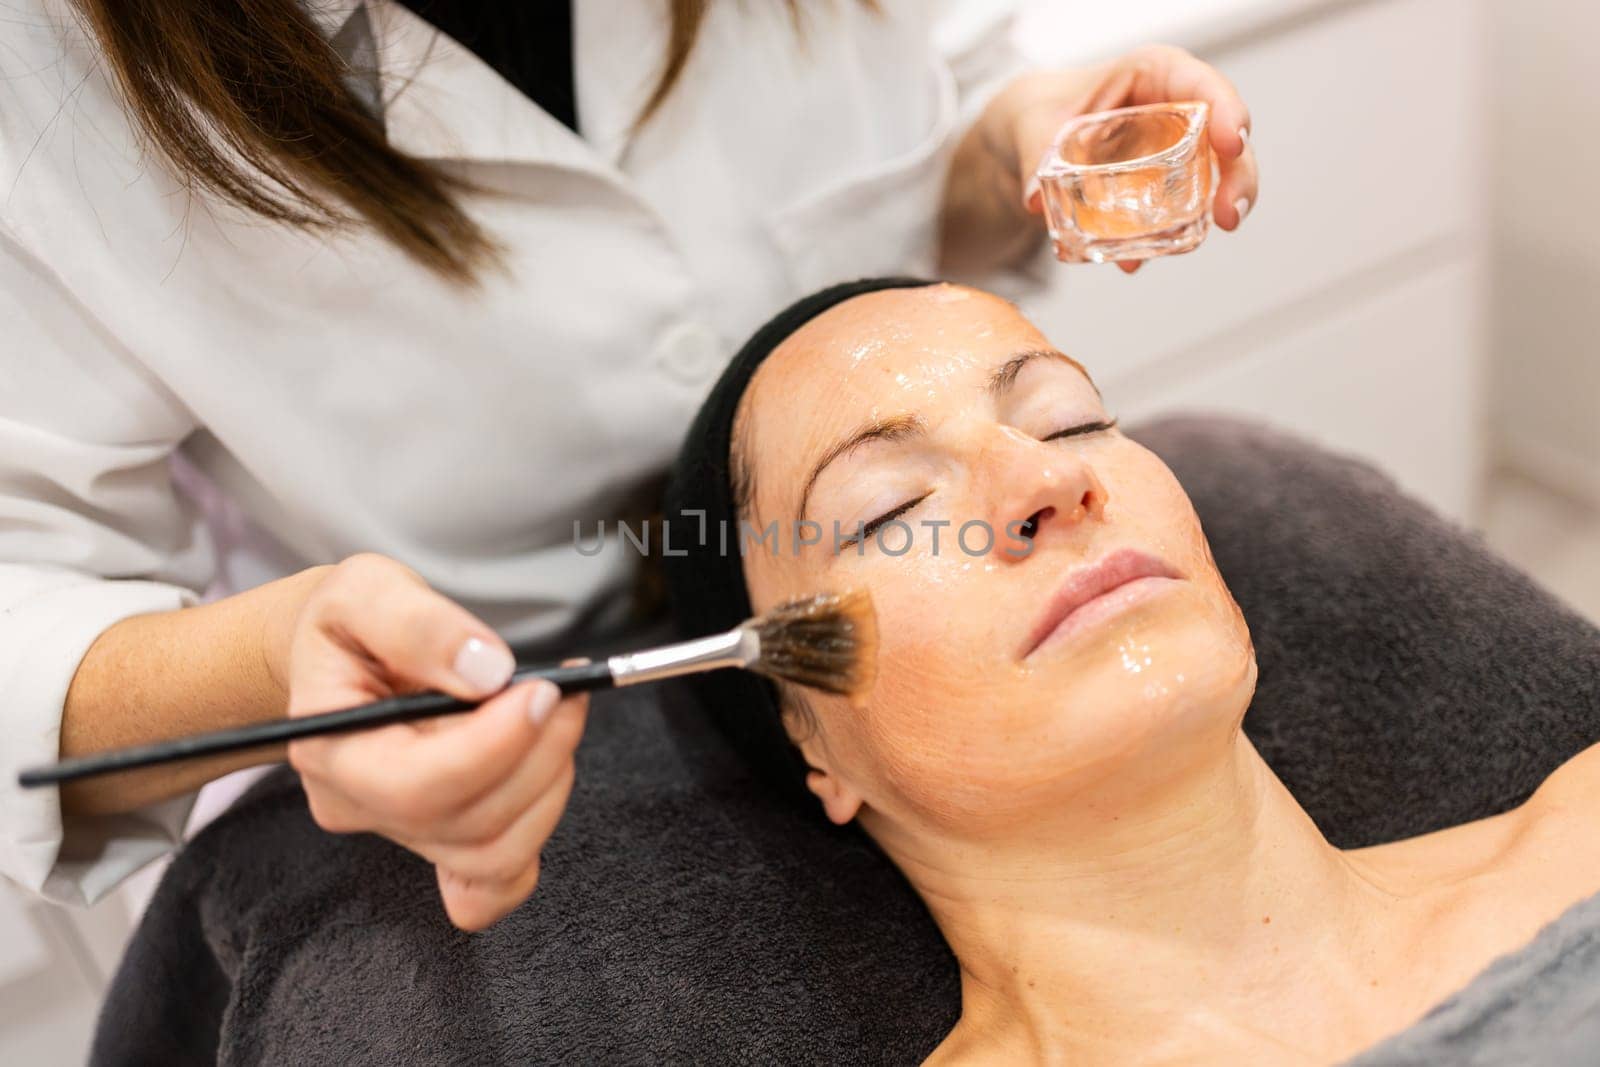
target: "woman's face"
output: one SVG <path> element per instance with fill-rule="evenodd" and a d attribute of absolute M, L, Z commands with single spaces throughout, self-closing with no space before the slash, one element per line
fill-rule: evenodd
<path fill-rule="evenodd" d="M 1105 787 L 1150 788 L 1215 742 L 1231 742 L 1254 686 L 1254 657 L 1246 625 L 1217 571 L 1187 496 L 1160 459 L 1115 429 L 1091 381 L 1007 303 L 980 291 L 946 285 L 866 294 L 832 308 L 787 339 L 759 369 L 742 402 L 735 428 L 735 459 L 748 489 L 744 518 L 759 532 L 776 521 L 784 543 L 747 541 L 743 570 L 758 613 L 794 596 L 864 587 L 872 594 L 881 636 L 876 685 L 861 705 L 807 690 L 813 723 L 790 717 L 790 730 L 815 769 L 809 781 L 835 820 L 852 818 L 863 803 L 878 818 L 938 825 L 950 833 L 983 835 L 1052 805 L 1103 795 Z M 800 522 L 820 524 L 820 542 L 795 549 L 792 533 Z M 802 541 L 818 537 L 817 527 L 799 526 Z"/>

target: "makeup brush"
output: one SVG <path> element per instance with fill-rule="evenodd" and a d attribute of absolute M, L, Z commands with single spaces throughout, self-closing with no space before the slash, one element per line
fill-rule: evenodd
<path fill-rule="evenodd" d="M 859 700 L 870 690 L 876 675 L 877 628 L 870 597 L 864 590 L 793 599 L 724 633 L 615 656 L 599 662 L 573 666 L 526 667 L 515 671 L 509 684 L 535 679 L 550 680 L 566 693 L 627 686 L 732 666 Z M 107 751 L 21 771 L 18 783 L 26 788 L 68 782 L 87 777 L 321 735 L 353 731 L 471 710 L 478 705 L 434 690 L 392 697 L 360 706 L 301 717 L 280 719 L 150 744 Z"/>

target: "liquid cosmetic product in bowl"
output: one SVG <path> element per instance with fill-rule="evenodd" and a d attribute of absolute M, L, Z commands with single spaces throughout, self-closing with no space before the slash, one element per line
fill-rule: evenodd
<path fill-rule="evenodd" d="M 1201 101 L 1133 107 L 1080 115 L 1063 126 L 1037 172 L 1046 219 L 1058 259 L 1067 262 L 1107 262 L 1144 259 L 1190 251 L 1201 243 L 1209 229 L 1212 192 L 1212 155 L 1206 131 L 1210 107 Z"/>

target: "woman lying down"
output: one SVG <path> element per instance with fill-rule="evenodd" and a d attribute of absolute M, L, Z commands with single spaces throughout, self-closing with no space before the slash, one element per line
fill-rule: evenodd
<path fill-rule="evenodd" d="M 856 587 L 871 591 L 882 637 L 876 685 L 863 705 L 723 671 L 706 679 L 707 695 L 764 773 L 806 791 L 834 823 L 859 822 L 919 893 L 961 966 L 962 1015 L 929 1063 L 1324 1063 L 1350 1057 L 1402 1031 L 1600 888 L 1600 753 L 1593 748 L 1561 767 L 1517 810 L 1421 837 L 1347 852 L 1331 847 L 1240 729 L 1257 677 L 1250 631 L 1215 566 L 1189 499 L 1159 458 L 1120 433 L 1088 376 L 1001 299 L 971 289 L 890 279 L 835 288 L 792 307 L 752 341 L 712 393 L 676 475 L 668 513 L 747 522 L 744 553 L 721 551 L 717 534 L 666 565 L 683 622 L 708 633 L 795 596 Z M 1591 903 L 1540 936 L 1594 937 L 1600 908 Z M 754 538 L 776 521 L 783 540 Z"/>

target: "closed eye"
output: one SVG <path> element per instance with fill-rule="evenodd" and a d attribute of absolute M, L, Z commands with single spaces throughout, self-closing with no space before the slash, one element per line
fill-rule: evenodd
<path fill-rule="evenodd" d="M 1062 429 L 1041 438 L 1043 442 L 1107 431 L 1118 425 L 1115 417 L 1107 419 L 1086 423 Z"/>
<path fill-rule="evenodd" d="M 854 536 L 839 542 L 839 548 L 852 547 L 871 537 L 885 524 L 903 516 L 925 500 L 930 494 L 923 495 L 903 503 L 862 525 Z M 1063 428 L 1040 439 L 1050 441 L 1108 431 L 1118 425 L 1115 417 Z"/>
<path fill-rule="evenodd" d="M 885 524 L 904 515 L 932 494 L 926 493 L 919 497 L 901 504 L 861 526 L 855 535 L 839 543 L 841 548 L 854 546 L 870 537 Z"/>

